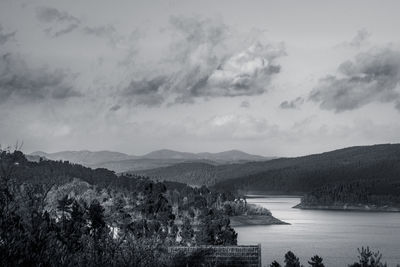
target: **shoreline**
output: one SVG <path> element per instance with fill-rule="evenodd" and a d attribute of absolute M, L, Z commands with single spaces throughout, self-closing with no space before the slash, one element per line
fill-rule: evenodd
<path fill-rule="evenodd" d="M 238 216 L 233 216 L 229 217 L 230 219 L 230 225 L 233 227 L 247 226 L 266 225 L 289 225 L 289 223 L 280 220 L 272 216 L 266 215 L 240 215 Z"/>
<path fill-rule="evenodd" d="M 307 205 L 302 205 L 301 203 L 297 205 L 292 208 L 307 210 L 321 210 L 342 211 L 353 211 L 374 212 L 400 212 L 400 208 L 398 207 L 386 206 L 364 205 L 358 204 L 360 205 L 351 205 L 347 204 L 339 205 L 317 205 L 313 206 Z"/>

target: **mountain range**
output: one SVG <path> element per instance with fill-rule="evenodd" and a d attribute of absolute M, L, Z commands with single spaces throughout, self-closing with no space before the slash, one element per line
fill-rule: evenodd
<path fill-rule="evenodd" d="M 195 186 L 207 185 L 222 190 L 234 191 L 239 190 L 246 193 L 274 193 L 303 194 L 324 188 L 329 188 L 324 191 L 329 192 L 330 188 L 345 188 L 351 185 L 362 186 L 375 196 L 383 195 L 390 199 L 400 194 L 400 144 L 381 144 L 369 146 L 355 146 L 323 153 L 299 157 L 273 159 L 252 155 L 238 151 L 230 151 L 218 153 L 191 153 L 168 150 L 155 151 L 142 156 L 133 156 L 116 152 L 101 151 L 97 152 L 83 151 L 72 151 L 53 153 L 35 152 L 27 157 L 37 161 L 40 156 L 54 160 L 66 160 L 95 168 L 103 168 L 148 177 L 154 180 L 179 182 Z"/>
<path fill-rule="evenodd" d="M 42 158 L 53 160 L 61 160 L 79 164 L 93 168 L 106 168 L 114 171 L 118 173 L 122 172 L 143 170 L 169 166 L 181 163 L 204 163 L 212 165 L 239 163 L 258 161 L 265 161 L 273 158 L 250 154 L 237 150 L 233 150 L 216 153 L 202 152 L 204 153 L 194 153 L 174 151 L 174 150 L 163 149 L 151 152 L 142 156 L 130 155 L 124 153 L 109 151 L 90 151 L 86 150 L 76 151 L 64 151 L 53 153 L 49 153 L 38 151 L 32 153 L 28 155 L 28 159 L 36 161 Z"/>
<path fill-rule="evenodd" d="M 229 189 L 240 189 L 249 192 L 286 192 L 290 193 L 297 192 L 301 193 L 310 191 L 321 186 L 343 182 L 368 180 L 369 181 L 386 181 L 383 183 L 400 185 L 400 144 L 384 144 L 380 145 L 351 147 L 328 152 L 300 157 L 286 158 L 279 158 L 267 161 L 214 165 L 202 162 L 183 163 L 147 170 L 138 171 L 131 173 L 150 177 L 154 179 L 181 182 L 197 186 L 206 185 L 213 185 L 220 188 Z"/>

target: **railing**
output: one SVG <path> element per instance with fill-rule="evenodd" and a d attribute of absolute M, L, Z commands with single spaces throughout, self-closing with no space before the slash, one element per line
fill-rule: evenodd
<path fill-rule="evenodd" d="M 193 264 L 205 263 L 212 266 L 212 265 L 235 266 L 261 267 L 261 245 L 260 244 L 256 245 L 236 246 L 205 246 L 183 247 L 177 246 L 168 248 L 168 252 L 172 255 L 176 255 L 178 260 L 185 258 L 186 261 L 189 261 Z M 178 255 L 182 257 L 179 259 Z"/>

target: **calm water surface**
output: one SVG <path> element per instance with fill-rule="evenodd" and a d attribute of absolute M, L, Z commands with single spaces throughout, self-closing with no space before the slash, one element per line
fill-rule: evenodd
<path fill-rule="evenodd" d="M 249 202 L 259 204 L 269 209 L 275 217 L 292 225 L 246 226 L 234 228 L 238 233 L 238 244 L 256 244 L 261 243 L 262 249 L 262 266 L 268 266 L 274 259 L 283 264 L 283 256 L 288 250 L 292 250 L 300 259 L 303 265 L 307 265 L 307 260 L 316 253 L 323 258 L 326 266 L 345 266 L 357 260 L 357 248 L 363 246 L 369 246 L 375 250 L 379 250 L 383 255 L 383 261 L 387 262 L 389 267 L 400 263 L 400 213 L 374 212 L 332 211 L 292 209 L 292 207 L 300 202 L 300 198 L 282 197 L 261 197 L 247 200 Z"/>

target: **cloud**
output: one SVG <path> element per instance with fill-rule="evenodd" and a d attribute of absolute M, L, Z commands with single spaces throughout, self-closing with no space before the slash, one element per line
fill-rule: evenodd
<path fill-rule="evenodd" d="M 374 49 L 365 53 L 361 53 L 356 56 L 354 61 L 347 61 L 341 64 L 336 75 L 329 75 L 321 79 L 316 88 L 313 89 L 309 96 L 310 100 L 319 103 L 322 109 L 334 110 L 335 112 L 339 112 L 356 109 L 372 102 L 384 102 L 386 103 L 393 102 L 400 111 L 398 103 L 400 100 L 400 92 L 399 88 L 400 76 L 400 51 L 389 48 L 382 48 L 380 49 Z"/>
<path fill-rule="evenodd" d="M 246 100 L 244 101 L 242 101 L 240 105 L 240 107 L 245 108 L 249 108 L 250 106 L 250 102 Z"/>
<path fill-rule="evenodd" d="M 110 109 L 110 111 L 119 111 L 117 110 L 121 109 L 122 106 L 117 104 L 117 105 L 112 106 Z"/>
<path fill-rule="evenodd" d="M 358 49 L 368 44 L 369 43 L 368 41 L 371 35 L 371 34 L 367 29 L 363 28 L 359 30 L 358 30 L 356 34 L 351 41 L 346 41 L 339 45 L 339 47 L 355 48 Z"/>
<path fill-rule="evenodd" d="M 150 82 L 152 78 L 143 78 L 149 86 L 134 82 L 129 84 L 129 96 L 137 98 L 134 103 L 141 104 L 137 99 L 143 99 L 146 105 L 151 104 L 162 104 L 166 102 L 168 105 L 182 103 L 192 103 L 199 99 L 208 99 L 216 97 L 231 97 L 260 95 L 267 91 L 270 86 L 271 79 L 280 72 L 281 66 L 275 61 L 285 54 L 283 45 L 264 44 L 260 42 L 254 42 L 250 44 L 232 45 L 239 42 L 233 41 L 239 34 L 220 21 L 195 17 L 170 17 L 170 29 L 174 40 L 170 46 L 171 54 L 160 64 L 164 64 L 163 79 L 158 79 L 162 84 L 157 83 L 158 91 Z M 144 99 L 143 87 L 148 90 Z M 152 101 L 147 102 L 150 97 Z"/>
<path fill-rule="evenodd" d="M 301 97 L 297 97 L 296 99 L 289 101 L 284 101 L 280 104 L 280 108 L 285 109 L 297 109 L 304 103 L 304 99 Z"/>
<path fill-rule="evenodd" d="M 9 41 L 10 40 L 15 37 L 16 32 L 3 33 L 3 28 L 1 24 L 0 25 L 0 45 L 2 45 Z"/>
<path fill-rule="evenodd" d="M 196 121 L 191 124 L 189 123 L 187 131 L 202 138 L 218 139 L 247 140 L 261 140 L 273 136 L 279 132 L 279 127 L 276 125 L 271 125 L 265 118 L 257 117 L 251 115 L 229 114 L 221 115 L 214 116 L 203 121 Z"/>
<path fill-rule="evenodd" d="M 372 34 L 365 29 L 360 29 L 357 33 L 356 35 L 349 44 L 350 46 L 358 48 L 365 44 L 368 40 L 371 35 Z"/>
<path fill-rule="evenodd" d="M 138 80 L 132 80 L 128 86 L 123 89 L 122 95 L 128 102 L 133 103 L 137 105 L 139 104 L 147 106 L 157 106 L 161 104 L 164 100 L 163 90 L 166 82 L 166 78 L 162 76 L 158 76 L 149 80 L 148 79 Z"/>
<path fill-rule="evenodd" d="M 36 15 L 39 20 L 44 23 L 51 24 L 51 26 L 44 31 L 49 35 L 53 37 L 58 37 L 69 33 L 73 31 L 79 27 L 81 23 L 80 19 L 64 11 L 59 11 L 58 9 L 50 7 L 38 7 L 36 10 Z"/>
<path fill-rule="evenodd" d="M 113 25 L 107 24 L 109 25 L 91 26 L 86 26 L 82 28 L 83 33 L 101 38 L 107 39 L 112 46 L 115 47 L 123 40 L 123 38 L 117 31 Z"/>
<path fill-rule="evenodd" d="M 207 87 L 203 87 L 202 95 L 227 96 L 258 95 L 264 93 L 273 75 L 279 73 L 281 68 L 280 66 L 274 63 L 274 59 L 282 55 L 282 51 L 276 51 L 276 49 L 269 44 L 265 45 L 258 43 L 256 43 L 245 50 L 236 54 L 229 58 L 216 69 L 212 73 L 208 78 L 207 83 Z"/>
<path fill-rule="evenodd" d="M 73 89 L 68 80 L 71 79 L 71 74 L 64 70 L 59 69 L 52 71 L 45 67 L 37 69 L 29 68 L 21 58 L 9 53 L 1 56 L 0 59 L 0 103 L 4 103 L 11 98 L 18 98 L 30 101 L 38 101 L 46 99 L 64 99 L 81 96 L 81 93 Z"/>
<path fill-rule="evenodd" d="M 72 15 L 65 11 L 61 11 L 55 8 L 49 7 L 38 7 L 36 10 L 36 15 L 39 21 L 43 23 L 51 25 L 51 26 L 45 29 L 45 33 L 54 38 L 62 36 L 72 32 L 76 30 L 86 35 L 93 36 L 100 38 L 106 39 L 113 47 L 117 46 L 124 38 L 118 33 L 114 26 L 110 24 L 104 25 L 99 25 L 89 26 L 84 23 L 77 17 Z"/>

